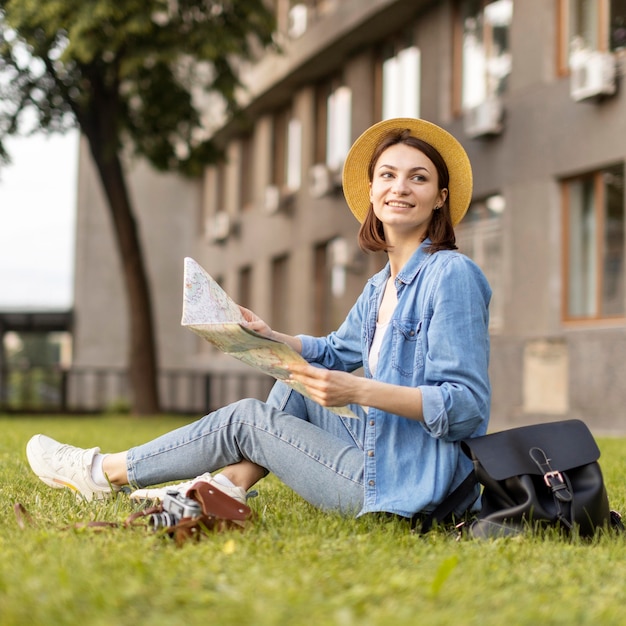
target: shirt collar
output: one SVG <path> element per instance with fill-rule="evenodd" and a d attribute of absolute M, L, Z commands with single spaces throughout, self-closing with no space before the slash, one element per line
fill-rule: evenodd
<path fill-rule="evenodd" d="M 423 264 L 430 255 L 427 249 L 431 242 L 427 237 L 420 245 L 398 274 L 397 279 L 405 284 L 409 284 L 413 282 Z M 384 268 L 379 272 L 373 276 L 371 280 L 374 285 L 378 287 L 388 280 L 390 273 L 390 266 L 388 261 Z"/>

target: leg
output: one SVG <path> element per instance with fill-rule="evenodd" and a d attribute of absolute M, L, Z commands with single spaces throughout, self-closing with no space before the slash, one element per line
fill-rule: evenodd
<path fill-rule="evenodd" d="M 295 391 L 285 383 L 278 381 L 273 387 L 267 399 L 267 404 L 280 410 L 310 422 L 341 439 L 361 447 L 365 434 L 365 413 L 361 406 L 357 405 L 350 406 L 360 419 L 340 417 L 301 394 Z"/>
<path fill-rule="evenodd" d="M 234 485 L 247 491 L 255 484 L 267 474 L 266 470 L 252 462 L 245 460 L 239 462 L 228 466 L 222 472 Z M 112 485 L 123 486 L 129 484 L 127 469 L 127 457 L 128 451 L 117 453 L 107 454 L 103 461 L 103 470 Z"/>
<path fill-rule="evenodd" d="M 196 422 L 129 451 L 106 456 L 102 467 L 114 485 L 132 483 L 137 486 L 167 482 L 226 467 L 225 476 L 231 478 L 245 501 L 245 492 L 240 486 L 248 488 L 270 470 L 310 502 L 324 508 L 334 508 L 346 511 L 360 508 L 362 501 L 363 450 L 361 432 L 364 420 L 350 420 L 338 417 L 279 383 L 268 401 L 275 406 L 254 400 L 245 400 L 217 411 Z M 82 449 L 62 444 L 42 435 L 35 435 L 27 444 L 27 455 L 33 471 L 47 484 L 56 488 L 69 487 L 88 499 L 105 497 L 110 491 L 106 484 L 95 483 L 91 475 L 92 468 L 98 463 L 100 448 Z M 276 405 L 289 410 L 292 414 L 280 410 Z"/>
<path fill-rule="evenodd" d="M 295 392 L 287 385 L 279 381 L 273 387 L 268 397 L 267 404 L 306 420 L 310 413 L 318 419 L 307 421 L 320 422 L 319 416 L 323 411 L 322 407 Z M 248 490 L 257 482 L 266 475 L 265 469 L 247 460 L 243 460 L 224 468 L 224 474 L 236 485 Z M 127 451 L 117 453 L 107 454 L 103 462 L 103 470 L 113 485 L 122 486 L 129 484 L 127 469 Z"/>
<path fill-rule="evenodd" d="M 122 486 L 128 484 L 128 478 L 126 464 L 127 451 L 106 455 L 103 461 L 102 466 L 104 472 L 113 485 Z"/>
<path fill-rule="evenodd" d="M 354 429 L 345 426 L 351 426 L 350 419 L 347 424 L 343 424 L 335 415 L 324 409 L 319 405 L 303 396 L 284 383 L 278 381 L 273 387 L 267 399 L 267 404 L 295 416 L 313 423 L 330 432 L 334 432 L 337 436 L 348 441 L 361 441 L 361 433 Z M 267 474 L 266 469 L 248 460 L 242 460 L 223 469 L 222 474 L 228 478 L 233 484 L 247 491 Z M 125 456 L 123 462 L 123 480 L 127 482 Z M 360 406 L 356 411 L 360 412 Z"/>
<path fill-rule="evenodd" d="M 232 464 L 224 468 L 221 473 L 234 485 L 241 488 L 246 492 L 260 480 L 267 475 L 267 471 L 262 467 L 248 460 L 243 460 L 237 463 Z"/>
<path fill-rule="evenodd" d="M 194 423 L 167 434 L 149 443 L 129 450 L 127 460 L 128 481 L 137 487 L 181 479 L 233 465 L 245 459 L 272 472 L 309 502 L 322 508 L 354 512 L 362 506 L 363 448 L 349 435 L 338 436 L 302 419 L 256 400 L 244 400 L 218 410 Z M 329 419 L 341 421 L 336 415 L 330 414 Z M 337 427 L 338 432 L 345 432 L 345 428 Z"/>

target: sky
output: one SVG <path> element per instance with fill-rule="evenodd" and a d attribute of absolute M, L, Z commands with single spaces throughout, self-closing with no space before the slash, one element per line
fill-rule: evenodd
<path fill-rule="evenodd" d="M 0 166 L 0 310 L 62 310 L 71 308 L 73 301 L 73 290 L 76 188 L 78 152 L 78 132 L 68 134 L 47 136 L 41 134 L 7 141 L 6 146 L 12 160 L 10 166 Z"/>

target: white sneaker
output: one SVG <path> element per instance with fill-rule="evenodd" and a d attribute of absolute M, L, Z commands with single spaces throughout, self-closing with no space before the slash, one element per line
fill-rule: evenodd
<path fill-rule="evenodd" d="M 162 501 L 166 493 L 173 490 L 185 495 L 194 483 L 201 481 L 211 484 L 212 486 L 233 498 L 243 504 L 246 504 L 247 495 L 244 489 L 236 486 L 232 487 L 226 486 L 216 481 L 208 472 L 191 480 L 180 483 L 157 488 L 146 488 L 136 490 L 130 494 L 130 499 L 141 501 L 145 500 Z"/>
<path fill-rule="evenodd" d="M 95 499 L 99 500 L 107 497 L 117 488 L 103 487 L 94 482 L 91 476 L 91 472 L 94 456 L 100 452 L 99 448 L 84 449 L 60 443 L 49 437 L 40 434 L 32 437 L 26 447 L 26 452 L 29 463 L 35 474 L 46 484 L 54 488 L 68 488 L 76 492 L 77 497 L 81 496 L 89 501 Z"/>

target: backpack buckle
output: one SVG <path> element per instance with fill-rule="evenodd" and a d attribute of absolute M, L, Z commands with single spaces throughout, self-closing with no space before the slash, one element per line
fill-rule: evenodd
<path fill-rule="evenodd" d="M 544 481 L 548 487 L 553 488 L 555 487 L 555 482 L 558 481 L 558 483 L 562 484 L 566 483 L 560 471 L 553 470 L 543 474 Z"/>

